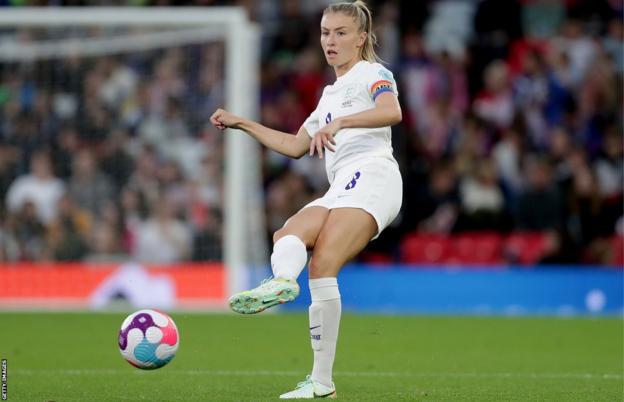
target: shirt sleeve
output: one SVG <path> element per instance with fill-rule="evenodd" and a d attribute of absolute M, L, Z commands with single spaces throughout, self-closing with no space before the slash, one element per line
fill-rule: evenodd
<path fill-rule="evenodd" d="M 316 108 L 304 122 L 303 125 L 307 132 L 310 137 L 313 137 L 316 132 L 320 129 L 318 117 L 318 107 Z"/>
<path fill-rule="evenodd" d="M 379 95 L 385 92 L 391 92 L 398 96 L 397 86 L 394 78 L 392 72 L 387 69 L 378 63 L 373 63 L 370 67 L 369 73 L 367 75 L 367 87 L 372 100 L 375 101 Z"/>

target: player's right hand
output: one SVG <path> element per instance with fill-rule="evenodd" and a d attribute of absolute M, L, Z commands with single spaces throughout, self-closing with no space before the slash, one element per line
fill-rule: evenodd
<path fill-rule="evenodd" d="M 223 109 L 219 108 L 213 114 L 210 118 L 211 123 L 220 130 L 224 130 L 226 128 L 237 128 L 240 121 L 239 117 Z"/>
<path fill-rule="evenodd" d="M 315 133 L 311 140 L 309 147 L 309 155 L 313 156 L 316 151 L 320 159 L 323 159 L 323 149 L 326 148 L 331 152 L 335 152 L 336 141 L 335 141 L 334 137 L 337 132 L 341 127 L 341 119 L 336 119 L 325 126 Z"/>

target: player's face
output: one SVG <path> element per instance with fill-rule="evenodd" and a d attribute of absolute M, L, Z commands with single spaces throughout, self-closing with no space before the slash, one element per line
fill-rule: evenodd
<path fill-rule="evenodd" d="M 360 60 L 361 49 L 363 45 L 366 34 L 363 32 L 358 32 L 358 29 L 355 18 L 341 13 L 326 13 L 321 20 L 321 45 L 325 55 L 328 64 L 334 67 L 339 67 L 348 64 L 353 64 Z"/>

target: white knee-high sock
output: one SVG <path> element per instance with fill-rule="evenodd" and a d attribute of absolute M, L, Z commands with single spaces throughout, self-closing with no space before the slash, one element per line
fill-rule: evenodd
<path fill-rule="evenodd" d="M 274 278 L 283 278 L 291 280 L 296 280 L 304 268 L 307 262 L 307 252 L 305 244 L 297 236 L 291 235 L 286 235 L 278 240 L 274 245 L 273 252 L 271 256 L 271 264 Z"/>
<path fill-rule="evenodd" d="M 341 300 L 336 277 L 328 277 L 330 278 L 309 279 L 309 285 L 312 299 L 312 303 L 309 309 L 309 315 L 311 342 L 314 355 L 314 363 L 311 378 L 316 381 L 329 387 L 333 386 L 332 379 L 332 369 L 334 360 L 339 328 L 341 313 Z"/>

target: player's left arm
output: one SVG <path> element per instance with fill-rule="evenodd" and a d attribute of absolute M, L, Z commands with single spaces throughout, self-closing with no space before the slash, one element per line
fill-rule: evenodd
<path fill-rule="evenodd" d="M 315 134 L 310 143 L 310 156 L 316 151 L 321 159 L 323 156 L 323 149 L 324 147 L 333 152 L 335 143 L 334 136 L 338 131 L 344 128 L 376 128 L 390 126 L 400 123 L 402 120 L 402 114 L 398 98 L 393 92 L 389 91 L 379 94 L 375 99 L 375 107 L 371 109 L 345 116 L 337 118 L 322 128 Z"/>

